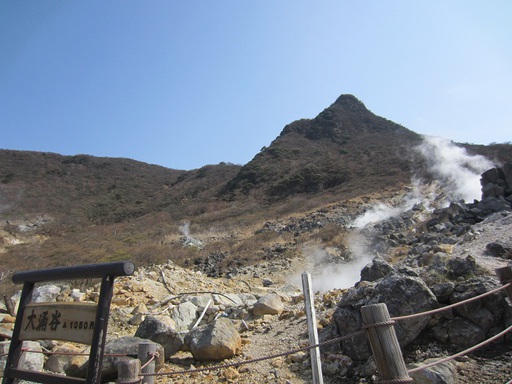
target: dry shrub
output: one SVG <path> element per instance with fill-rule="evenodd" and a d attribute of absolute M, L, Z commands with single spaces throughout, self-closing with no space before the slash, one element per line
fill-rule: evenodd
<path fill-rule="evenodd" d="M 341 244 L 344 240 L 347 230 L 334 223 L 328 223 L 320 229 L 319 229 L 316 237 L 320 239 L 325 245 L 334 246 Z"/>

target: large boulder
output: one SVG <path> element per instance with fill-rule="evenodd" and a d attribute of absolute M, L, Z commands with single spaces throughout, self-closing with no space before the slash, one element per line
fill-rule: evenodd
<path fill-rule="evenodd" d="M 18 367 L 22 369 L 33 371 L 42 371 L 44 364 L 44 355 L 42 352 L 42 348 L 39 342 L 35 341 L 22 341 L 22 348 L 26 349 L 33 352 L 26 352 L 22 354 L 19 363 Z"/>
<path fill-rule="evenodd" d="M 416 384 L 457 384 L 457 375 L 456 366 L 453 362 L 449 361 L 444 363 L 438 364 L 428 368 L 425 368 L 410 374 L 410 376 Z M 412 368 L 420 367 L 422 365 L 426 365 L 433 362 L 439 359 L 427 359 L 421 364 L 413 364 Z"/>
<path fill-rule="evenodd" d="M 126 336 L 112 340 L 106 343 L 104 352 L 105 354 L 102 365 L 102 382 L 114 380 L 117 376 L 118 364 L 124 361 L 134 358 L 138 355 L 138 350 L 139 344 L 146 343 L 153 343 L 149 340 L 135 337 Z M 156 350 L 159 355 L 155 361 L 155 370 L 157 371 L 162 368 L 164 361 L 164 350 L 162 346 L 156 343 Z M 85 377 L 88 365 L 88 362 L 82 366 L 75 376 L 81 377 Z"/>
<path fill-rule="evenodd" d="M 432 328 L 432 336 L 438 341 L 450 345 L 455 349 L 465 349 L 475 345 L 485 340 L 485 333 L 481 327 L 464 318 L 457 317 L 447 320 Z"/>
<path fill-rule="evenodd" d="M 336 337 L 348 335 L 360 331 L 362 327 L 363 323 L 360 311 L 362 306 L 365 305 L 374 289 L 376 284 L 372 282 L 363 281 L 358 283 L 355 287 L 349 289 L 342 297 L 333 315 L 331 326 L 322 330 L 319 337 L 323 340 L 332 339 Z M 352 358 L 358 360 L 366 360 L 371 354 L 371 350 L 365 334 L 340 342 L 341 351 Z M 334 343 L 332 352 L 336 352 Z"/>
<path fill-rule="evenodd" d="M 431 332 L 434 338 L 439 341 L 444 343 L 448 343 L 455 349 L 460 350 L 474 345 L 495 334 L 510 324 L 508 318 L 510 310 L 506 300 L 507 294 L 501 290 L 488 296 L 484 299 L 471 301 L 463 305 L 458 306 L 439 319 L 439 322 L 434 325 Z M 490 291 L 500 286 L 497 280 L 489 276 L 479 276 L 457 284 L 454 288 L 448 303 L 452 304 L 467 300 Z"/>
<path fill-rule="evenodd" d="M 236 294 L 228 293 L 226 294 L 215 294 L 213 295 L 214 303 L 217 305 L 222 305 L 228 307 L 239 307 L 244 305 L 242 299 Z"/>
<path fill-rule="evenodd" d="M 280 296 L 276 294 L 268 294 L 259 298 L 257 302 L 253 306 L 252 311 L 253 315 L 257 316 L 261 316 L 267 314 L 280 314 L 284 309 L 284 305 Z"/>
<path fill-rule="evenodd" d="M 439 307 L 435 296 L 421 279 L 403 274 L 392 273 L 377 283 L 373 283 L 362 281 L 354 288 L 349 289 L 343 297 L 333 315 L 333 323 L 337 333 L 341 336 L 359 331 L 363 324 L 360 312 L 362 306 L 380 303 L 386 303 L 391 317 L 405 315 L 427 311 Z M 425 328 L 430 320 L 430 316 L 423 316 L 415 318 L 399 321 L 395 324 L 395 328 L 398 340 L 402 347 L 412 342 Z M 341 351 L 352 358 L 358 360 L 365 360 L 372 354 L 365 335 L 363 335 L 341 342 Z"/>
<path fill-rule="evenodd" d="M 238 331 L 231 320 L 222 317 L 207 325 L 195 328 L 185 337 L 185 343 L 195 359 L 201 361 L 211 361 L 227 359 L 233 357 L 241 347 L 241 338 Z"/>
<path fill-rule="evenodd" d="M 183 347 L 183 340 L 184 336 L 173 328 L 174 322 L 169 316 L 147 316 L 143 322 L 139 326 L 134 336 L 137 337 L 150 340 L 161 345 L 164 349 L 166 358 L 170 358 Z"/>
<path fill-rule="evenodd" d="M 483 308 L 490 312 L 494 320 L 492 325 L 496 325 L 500 323 L 505 310 L 508 306 L 506 300 L 507 294 L 503 291 L 499 291 L 488 296 L 481 300 L 476 300 L 460 306 L 456 307 L 455 312 L 459 315 L 466 318 L 478 325 L 485 327 L 478 320 L 479 315 L 479 310 Z M 501 285 L 495 278 L 488 276 L 478 276 L 456 285 L 450 299 L 450 303 L 455 303 L 475 297 L 500 287 Z"/>
<path fill-rule="evenodd" d="M 415 314 L 434 309 L 439 307 L 436 297 L 423 281 L 419 278 L 401 274 L 391 274 L 380 282 L 375 288 L 371 295 L 369 300 L 366 305 L 381 303 L 386 304 L 391 317 Z M 425 328 L 430 320 L 431 316 L 421 316 L 410 319 L 399 321 L 395 324 L 395 329 L 399 342 L 402 347 L 407 345 L 413 341 Z"/>
<path fill-rule="evenodd" d="M 181 303 L 177 306 L 171 311 L 171 317 L 174 321 L 176 325 L 176 330 L 181 331 L 188 331 L 196 321 L 198 307 L 191 302 L 188 301 Z"/>
<path fill-rule="evenodd" d="M 486 253 L 491 256 L 496 257 L 498 257 L 508 259 L 512 259 L 512 248 L 508 245 L 503 244 L 502 242 L 496 241 L 497 242 L 492 242 L 487 244 L 486 247 Z"/>
<path fill-rule="evenodd" d="M 79 354 L 84 352 L 83 347 L 82 349 L 74 345 L 69 343 L 65 343 L 56 347 L 52 350 L 52 354 L 48 358 L 44 366 L 46 370 L 57 373 L 65 373 L 72 363 L 73 365 L 73 359 Z"/>
<path fill-rule="evenodd" d="M 372 262 L 366 265 L 361 271 L 361 280 L 366 281 L 375 281 L 382 278 L 386 277 L 390 273 L 395 271 L 395 268 L 380 257 L 375 257 Z"/>
<path fill-rule="evenodd" d="M 44 285 L 36 288 L 33 293 L 32 300 L 34 302 L 52 302 L 56 301 L 57 296 L 61 293 L 61 288 L 56 285 Z"/>
<path fill-rule="evenodd" d="M 482 187 L 482 199 L 485 199 L 489 197 L 493 197 L 497 198 L 510 196 L 512 184 L 512 162 L 506 162 L 502 168 L 492 168 L 485 172 L 481 176 L 480 183 Z"/>

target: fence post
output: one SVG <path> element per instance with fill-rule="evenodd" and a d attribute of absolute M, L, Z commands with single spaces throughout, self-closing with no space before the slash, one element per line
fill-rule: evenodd
<path fill-rule="evenodd" d="M 136 359 L 128 359 L 122 361 L 117 365 L 118 371 L 118 376 L 117 383 L 123 384 L 124 382 L 128 383 L 132 383 L 136 382 L 139 378 L 139 374 L 141 365 L 140 360 Z"/>
<path fill-rule="evenodd" d="M 314 298 L 311 285 L 311 275 L 306 272 L 302 272 L 302 280 L 305 303 L 305 305 L 309 335 L 309 341 L 310 345 L 314 345 L 318 344 L 318 333 L 316 323 L 316 313 L 314 305 Z M 322 368 L 321 365 L 320 350 L 318 346 L 314 348 L 310 349 L 310 353 L 313 377 L 313 384 L 323 384 Z"/>
<path fill-rule="evenodd" d="M 495 272 L 501 283 L 504 285 L 508 283 L 512 282 L 512 267 L 510 266 L 507 266 L 496 269 Z M 512 286 L 509 286 L 506 290 L 509 299 L 512 303 Z"/>
<path fill-rule="evenodd" d="M 153 357 L 156 351 L 156 344 L 152 343 L 141 343 L 138 347 L 138 358 L 143 366 L 141 372 L 147 374 L 151 374 L 155 373 L 155 368 L 156 362 L 154 357 Z M 143 376 L 142 384 L 154 384 L 154 376 Z M 146 364 L 150 359 L 154 359 L 150 363 L 146 365 Z"/>
<path fill-rule="evenodd" d="M 400 382 L 411 382 L 414 380 L 409 377 L 395 331 L 386 304 L 381 303 L 361 307 L 361 313 L 365 326 L 377 368 L 382 380 L 400 380 Z"/>

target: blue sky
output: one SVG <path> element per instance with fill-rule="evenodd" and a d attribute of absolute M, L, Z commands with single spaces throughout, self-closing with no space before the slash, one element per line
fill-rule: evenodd
<path fill-rule="evenodd" d="M 245 164 L 278 135 L 286 124 L 301 118 L 313 118 L 342 94 L 354 94 L 373 112 L 419 133 L 443 137 L 454 141 L 484 144 L 511 141 L 512 103 L 512 0 L 349 1 L 345 0 L 327 1 L 280 0 L 276 1 L 130 1 L 1 0 L 0 8 L 0 148 L 113 157 L 124 157 L 177 169 L 190 169 L 221 162 Z"/>

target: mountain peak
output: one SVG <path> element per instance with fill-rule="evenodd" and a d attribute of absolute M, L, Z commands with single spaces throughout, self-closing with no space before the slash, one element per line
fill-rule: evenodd
<path fill-rule="evenodd" d="M 353 110 L 367 110 L 367 109 L 362 101 L 361 101 L 353 95 L 349 94 L 341 94 L 336 100 L 333 104 L 333 106 L 340 106 Z"/>
<path fill-rule="evenodd" d="M 362 104 L 364 105 L 358 98 L 351 94 L 342 94 L 336 99 L 335 104 L 346 104 L 351 103 Z"/>

